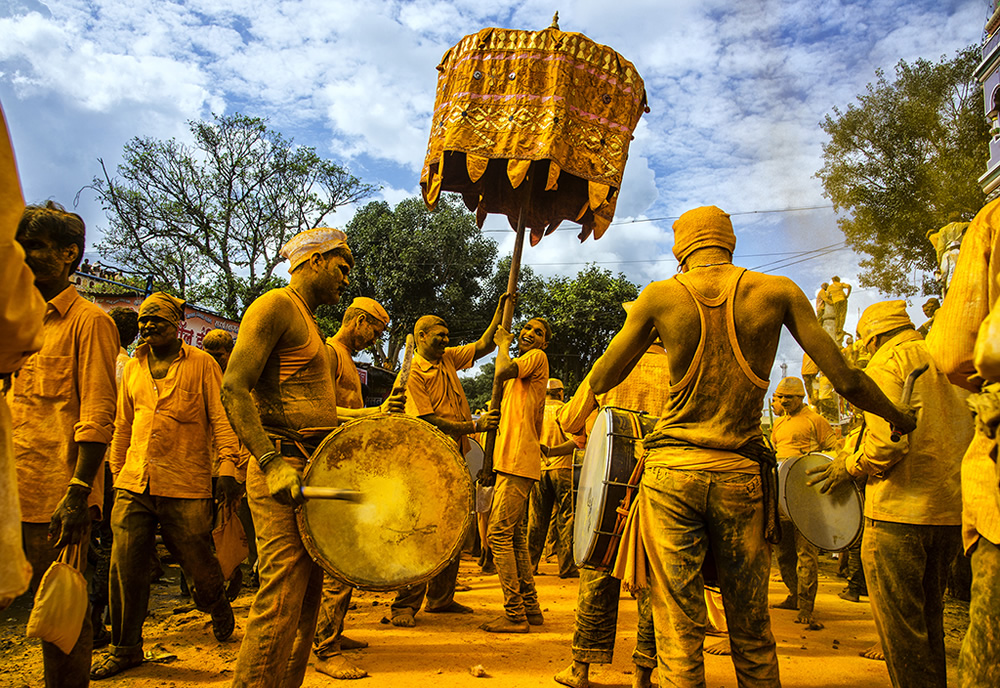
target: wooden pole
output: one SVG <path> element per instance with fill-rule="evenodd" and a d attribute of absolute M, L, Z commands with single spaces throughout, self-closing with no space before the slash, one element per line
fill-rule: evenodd
<path fill-rule="evenodd" d="M 502 317 L 501 326 L 509 331 L 512 323 L 514 307 L 514 301 L 513 296 L 516 292 L 522 256 L 524 240 L 526 234 L 525 219 L 527 200 L 520 207 L 515 241 L 506 293 L 510 295 L 506 301 Z M 496 438 L 496 429 L 487 433 L 484 449 L 483 478 L 484 484 L 492 485 L 493 463 L 493 456 Z M 503 384 L 494 377 L 492 395 L 489 410 L 499 409 L 502 401 Z"/>

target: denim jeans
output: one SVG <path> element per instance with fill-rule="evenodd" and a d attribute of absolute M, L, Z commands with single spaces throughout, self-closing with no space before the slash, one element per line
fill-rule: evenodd
<path fill-rule="evenodd" d="M 526 512 L 530 491 L 533 483 L 532 479 L 498 472 L 493 502 L 493 507 L 488 528 L 488 543 L 493 552 L 494 560 L 504 597 L 505 616 L 511 621 L 524 622 L 528 613 L 540 613 L 540 608 L 532 574 L 526 532 Z"/>
<path fill-rule="evenodd" d="M 316 656 L 323 660 L 339 654 L 345 618 L 350 604 L 353 588 L 327 574 L 324 574 L 320 604 L 315 635 L 313 645 Z"/>
<path fill-rule="evenodd" d="M 638 494 L 641 532 L 648 558 L 660 686 L 705 687 L 703 650 L 707 618 L 702 567 L 710 546 L 719 575 L 738 686 L 742 688 L 770 688 L 780 686 L 775 645 L 768 612 L 768 588 L 770 565 L 770 548 L 764 539 L 764 508 L 760 475 L 754 474 L 678 470 L 647 465 Z"/>
<path fill-rule="evenodd" d="M 962 645 L 959 663 L 959 684 L 961 688 L 994 688 L 1000 684 L 1000 599 L 1000 547 L 980 537 L 971 556 L 973 573 L 972 594 L 969 610 L 970 623 Z"/>
<path fill-rule="evenodd" d="M 42 651 L 45 688 L 86 688 L 89 684 L 93 639 L 91 611 L 88 605 L 79 638 L 69 654 L 65 654 L 54 644 L 42 640 Z M 52 543 L 48 538 L 49 523 L 30 523 L 22 522 L 22 541 L 26 557 L 33 569 L 33 574 L 30 589 L 32 594 L 36 593 L 38 584 L 50 565 L 58 559 L 60 551 L 52 547 Z M 81 561 L 86 564 L 90 534 L 88 529 L 81 541 Z"/>
<path fill-rule="evenodd" d="M 415 615 L 419 610 L 426 596 L 427 601 L 426 608 L 430 610 L 437 610 L 450 606 L 454 600 L 455 590 L 460 563 L 460 556 L 458 556 L 428 582 L 405 587 L 399 590 L 396 597 L 391 606 L 391 614 L 394 618 L 400 611 L 407 610 Z"/>
<path fill-rule="evenodd" d="M 234 671 L 233 688 L 248 686 L 264 688 L 297 688 L 303 681 L 316 627 L 324 573 L 305 550 L 298 528 L 294 508 L 280 504 L 270 496 L 265 477 L 255 461 L 249 461 L 247 480 L 247 492 L 256 529 L 260 586 L 252 604 L 244 636 Z M 304 460 L 284 457 L 298 471 L 304 467 Z"/>
<path fill-rule="evenodd" d="M 222 572 L 213 550 L 212 537 L 213 504 L 211 499 L 189 499 L 152 496 L 117 488 L 111 516 L 113 539 L 110 572 L 111 653 L 120 656 L 134 657 L 142 654 L 142 627 L 147 614 L 150 591 L 150 562 L 155 550 L 156 527 L 158 522 L 164 543 L 179 563 L 191 586 L 192 597 L 198 609 L 209 612 L 224 594 Z"/>
<path fill-rule="evenodd" d="M 573 468 L 542 470 L 540 481 L 534 486 L 531 493 L 529 513 L 529 553 L 533 571 L 537 569 L 545 543 L 554 507 L 555 511 L 559 575 L 564 577 L 575 573 L 577 569 L 573 557 L 574 510 L 572 481 L 573 477 Z"/>
<path fill-rule="evenodd" d="M 895 688 L 947 688 L 943 621 L 943 598 L 948 570 L 959 549 L 961 541 L 961 526 L 930 526 L 895 523 L 866 518 L 862 555 L 874 619 L 882 644 L 891 681 Z"/>
<path fill-rule="evenodd" d="M 797 598 L 799 610 L 812 612 L 818 588 L 818 570 L 819 550 L 802 535 L 790 520 L 781 517 L 782 538 L 776 548 L 776 557 L 782 580 L 792 596 Z"/>
<path fill-rule="evenodd" d="M 586 568 L 580 570 L 580 577 L 575 629 L 572 645 L 573 660 L 592 664 L 610 664 L 613 658 L 620 593 L 621 581 L 610 574 Z M 633 655 L 633 664 L 648 668 L 656 668 L 656 648 L 652 615 L 650 590 L 646 588 L 637 592 L 638 622 L 636 646 Z"/>

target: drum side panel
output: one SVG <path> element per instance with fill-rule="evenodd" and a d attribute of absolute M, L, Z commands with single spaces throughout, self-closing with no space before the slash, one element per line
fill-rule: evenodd
<path fill-rule="evenodd" d="M 358 490 L 364 495 L 361 504 L 332 500 L 311 500 L 300 510 L 303 539 L 315 559 L 334 576 L 362 589 L 387 590 L 427 580 L 440 570 L 456 555 L 471 522 L 472 486 L 465 464 L 453 441 L 425 422 L 403 416 L 385 416 L 360 419 L 337 430 L 317 451 L 305 473 L 304 484 Z"/>

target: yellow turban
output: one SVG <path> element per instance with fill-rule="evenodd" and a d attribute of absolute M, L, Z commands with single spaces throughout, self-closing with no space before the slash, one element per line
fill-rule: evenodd
<path fill-rule="evenodd" d="M 340 230 L 331 228 L 315 228 L 298 233 L 287 242 L 280 251 L 280 255 L 290 261 L 289 271 L 293 270 L 306 260 L 314 253 L 322 254 L 340 247 L 347 247 L 347 238 L 345 233 Z"/>
<path fill-rule="evenodd" d="M 876 336 L 904 326 L 914 326 L 906 310 L 906 303 L 902 300 L 891 300 L 874 304 L 865 309 L 860 318 L 857 327 L 859 337 L 866 346 Z"/>
<path fill-rule="evenodd" d="M 547 390 L 563 390 L 564 388 L 562 381 L 556 378 L 549 378 L 547 385 Z"/>
<path fill-rule="evenodd" d="M 805 396 L 805 389 L 802 380 L 796 377 L 786 377 L 781 380 L 776 387 L 775 392 L 777 394 Z"/>
<path fill-rule="evenodd" d="M 164 292 L 155 292 L 145 299 L 139 309 L 139 318 L 153 316 L 161 318 L 176 326 L 184 318 L 183 313 L 186 302 Z"/>
<path fill-rule="evenodd" d="M 356 297 L 348 307 L 352 309 L 358 309 L 378 320 L 388 327 L 390 319 L 389 315 L 381 305 L 373 299 L 366 297 Z"/>
<path fill-rule="evenodd" d="M 729 215 L 715 206 L 705 206 L 684 212 L 673 225 L 674 235 L 673 254 L 682 265 L 689 254 L 697 249 L 709 247 L 721 247 L 733 252 L 736 244 L 736 239 Z"/>

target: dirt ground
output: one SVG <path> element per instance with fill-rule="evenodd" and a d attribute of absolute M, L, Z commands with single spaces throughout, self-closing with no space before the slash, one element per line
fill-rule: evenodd
<path fill-rule="evenodd" d="M 395 628 L 386 621 L 391 593 L 355 592 L 356 605 L 347 618 L 346 635 L 370 643 L 369 649 L 347 653 L 351 660 L 368 670 L 370 677 L 352 684 L 405 688 L 472 686 L 480 682 L 507 687 L 557 686 L 551 677 L 569 663 L 577 590 L 576 580 L 559 580 L 554 563 L 543 563 L 536 581 L 545 616 L 544 627 L 533 627 L 529 635 L 490 635 L 476 627 L 501 613 L 501 594 L 496 576 L 483 576 L 471 558 L 463 561 L 459 581 L 470 589 L 458 593 L 457 599 L 475 609 L 473 615 L 418 615 L 416 629 Z M 823 557 L 816 611 L 826 628 L 811 632 L 794 623 L 795 611 L 771 610 L 772 624 L 777 643 L 782 685 L 788 688 L 822 685 L 827 687 L 880 688 L 890 686 L 885 663 L 860 658 L 858 653 L 875 643 L 876 633 L 867 599 L 853 604 L 837 597 L 845 582 L 836 577 L 836 561 Z M 145 648 L 167 656 L 161 661 L 147 663 L 112 678 L 93 684 L 113 688 L 176 688 L 229 685 L 253 592 L 244 590 L 234 604 L 238 627 L 231 641 L 219 644 L 213 639 L 208 616 L 193 610 L 189 598 L 180 597 L 177 566 L 168 566 L 163 582 L 154 584 L 150 615 L 144 629 Z M 41 653 L 38 641 L 23 637 L 31 601 L 25 596 L 0 615 L 0 688 L 33 688 L 43 685 Z M 614 661 L 611 665 L 593 665 L 590 678 L 597 686 L 631 686 L 631 654 L 635 638 L 636 609 L 632 599 L 622 596 Z M 968 623 L 967 606 L 948 597 L 945 624 L 950 683 L 957 684 L 955 673 L 959 646 Z M 735 688 L 736 682 L 730 658 L 705 655 L 708 688 Z M 303 685 L 312 688 L 338 683 L 309 667 Z M 783 600 L 786 592 L 774 568 L 770 590 L 772 604 Z M 481 664 L 488 676 L 475 679 L 469 670 Z"/>

